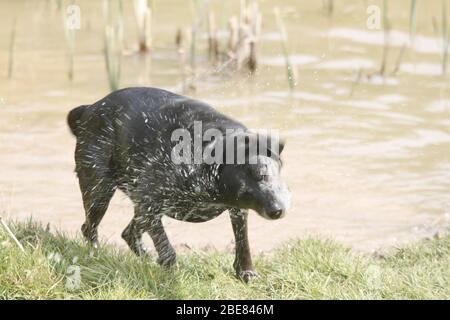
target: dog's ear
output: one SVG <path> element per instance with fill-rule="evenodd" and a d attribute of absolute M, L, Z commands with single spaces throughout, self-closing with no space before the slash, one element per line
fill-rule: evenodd
<path fill-rule="evenodd" d="M 271 157 L 278 159 L 284 148 L 285 143 L 284 139 L 280 139 L 278 135 L 269 135 L 248 131 L 238 131 L 222 136 L 208 143 L 208 148 L 215 148 L 217 153 L 218 148 L 222 147 L 222 155 L 216 157 L 216 159 L 221 158 L 222 162 L 231 164 L 248 163 L 248 162 L 252 155 L 261 155 Z M 232 149 L 227 150 L 227 147 Z"/>
<path fill-rule="evenodd" d="M 231 138 L 235 146 L 234 150 L 234 163 L 239 164 L 249 163 L 249 162 L 254 160 L 253 156 L 259 155 L 259 149 L 258 134 L 254 132 L 249 131 L 245 131 L 241 130 L 243 131 L 238 131 L 230 137 L 227 136 L 227 138 Z"/>
<path fill-rule="evenodd" d="M 70 129 L 73 134 L 77 136 L 78 128 L 80 126 L 81 120 L 81 119 L 85 110 L 90 106 L 88 105 L 82 105 L 80 106 L 75 108 L 70 111 L 67 117 L 67 121 Z"/>

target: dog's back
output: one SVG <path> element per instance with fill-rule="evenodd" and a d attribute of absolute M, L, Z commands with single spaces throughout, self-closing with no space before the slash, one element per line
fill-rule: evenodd
<path fill-rule="evenodd" d="M 201 121 L 206 129 L 210 126 L 224 130 L 231 127 L 245 128 L 242 124 L 222 114 L 205 103 L 157 88 L 133 87 L 115 91 L 91 105 L 80 106 L 69 112 L 68 119 L 69 127 L 74 134 L 87 130 L 91 132 L 102 129 L 101 124 L 113 125 L 116 133 L 133 134 L 133 138 L 139 138 L 139 129 L 144 125 L 146 130 L 160 130 L 164 128 L 174 127 L 187 128 L 192 125 L 194 121 Z M 110 121 L 100 121 L 99 117 Z"/>
<path fill-rule="evenodd" d="M 133 181 L 137 179 L 144 164 L 148 175 L 153 177 L 158 183 L 163 184 L 169 179 L 173 165 L 170 160 L 171 151 L 173 147 L 172 134 L 174 130 L 182 128 L 192 131 L 194 122 L 201 121 L 203 132 L 211 127 L 221 130 L 224 134 L 227 129 L 237 128 L 246 129 L 242 124 L 223 115 L 205 103 L 169 92 L 164 90 L 152 88 L 137 87 L 118 90 L 91 105 L 83 105 L 72 110 L 68 116 L 68 125 L 77 138 L 77 145 L 75 153 L 76 170 L 79 176 L 88 175 L 103 175 L 112 176 L 115 183 L 119 188 L 124 185 L 131 186 Z M 155 179 L 160 172 L 164 172 L 166 178 Z"/>

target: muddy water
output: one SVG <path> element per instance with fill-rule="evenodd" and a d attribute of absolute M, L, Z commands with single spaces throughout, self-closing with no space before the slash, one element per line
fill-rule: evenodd
<path fill-rule="evenodd" d="M 382 31 L 366 29 L 367 7 L 372 1 L 338 1 L 332 18 L 324 14 L 319 1 L 261 1 L 264 20 L 260 51 L 260 71 L 254 79 L 243 76 L 212 76 L 203 68 L 207 63 L 203 55 L 198 56 L 199 74 L 196 92 L 189 95 L 205 101 L 254 128 L 279 129 L 287 138 L 284 175 L 293 193 L 293 206 L 285 219 L 276 222 L 266 221 L 254 214 L 250 218 L 250 242 L 256 250 L 266 250 L 290 238 L 314 234 L 326 235 L 362 250 L 384 248 L 431 235 L 448 225 L 450 210 L 450 107 L 449 78 L 441 75 L 440 42 L 433 32 L 432 18 L 441 19 L 440 1 L 420 2 L 415 41 L 405 52 L 397 75 L 384 78 L 369 77 L 379 69 L 384 41 Z M 67 52 L 61 18 L 54 1 L 0 1 L 0 211 L 3 216 L 24 220 L 30 216 L 70 233 L 78 232 L 84 215 L 73 164 L 74 138 L 70 135 L 65 122 L 67 111 L 76 106 L 93 102 L 109 93 L 102 52 L 103 36 L 102 1 L 74 1 L 81 6 L 82 28 L 76 34 L 74 81 L 67 81 Z M 157 2 L 154 24 L 154 53 L 147 58 L 136 54 L 136 31 L 131 4 L 125 1 L 125 53 L 123 60 L 121 87 L 145 85 L 180 91 L 181 78 L 173 40 L 177 28 L 190 26 L 192 18 L 187 0 Z M 175 245 L 200 248 L 210 246 L 221 248 L 230 247 L 233 239 L 228 217 L 224 215 L 210 222 L 196 225 L 165 219 L 169 236 Z M 409 41 L 409 1 L 394 1 L 389 9 L 392 28 L 387 68 L 388 74 L 393 70 L 402 46 Z M 100 233 L 105 240 L 121 243 L 119 235 L 132 216 L 132 204 L 121 194 L 117 192 L 100 227 Z M 292 62 L 299 73 L 297 90 L 289 96 L 280 41 L 272 10 L 276 3 L 285 15 Z M 15 17 L 17 21 L 13 78 L 6 80 L 10 32 Z M 238 7 L 237 1 L 212 1 L 217 12 L 222 12 L 218 19 L 219 27 Z M 355 80 L 360 69 L 362 75 L 360 81 Z"/>

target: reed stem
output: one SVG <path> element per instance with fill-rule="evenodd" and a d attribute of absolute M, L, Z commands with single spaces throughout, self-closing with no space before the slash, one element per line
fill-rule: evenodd
<path fill-rule="evenodd" d="M 276 19 L 277 24 L 281 35 L 282 41 L 282 47 L 285 60 L 286 72 L 290 90 L 293 91 L 295 87 L 296 83 L 295 75 L 294 72 L 293 67 L 290 60 L 290 57 L 287 44 L 288 42 L 285 26 L 283 21 L 278 7 L 276 7 L 275 9 L 274 7 L 274 12 Z"/>
<path fill-rule="evenodd" d="M 139 51 L 144 52 L 151 50 L 151 43 L 152 39 L 151 35 L 152 31 L 152 17 L 153 13 L 154 5 L 153 1 L 147 0 L 134 0 L 135 15 L 138 28 L 139 47 Z"/>
<path fill-rule="evenodd" d="M 412 45 L 413 44 L 416 30 L 416 22 L 417 4 L 417 0 L 411 0 L 410 5 L 410 14 L 409 21 L 410 21 L 409 25 L 410 41 L 410 45 Z"/>
<path fill-rule="evenodd" d="M 121 73 L 121 59 L 123 43 L 123 10 L 121 0 L 118 1 L 118 16 L 115 21 L 113 17 L 111 5 L 111 0 L 105 0 L 105 13 L 106 21 L 104 36 L 104 56 L 110 90 L 114 91 L 119 88 Z"/>
<path fill-rule="evenodd" d="M 13 22 L 13 23 L 11 31 L 9 47 L 9 58 L 7 76 L 8 79 L 11 79 L 13 75 L 14 57 L 16 33 L 17 19 L 16 17 Z"/>
<path fill-rule="evenodd" d="M 448 30 L 447 13 L 447 2 L 446 0 L 442 0 L 442 73 L 444 76 L 447 72 L 448 53 L 449 47 L 449 34 Z"/>
<path fill-rule="evenodd" d="M 389 40 L 390 24 L 388 16 L 388 1 L 384 0 L 383 5 L 383 18 L 384 38 L 384 42 L 382 58 L 379 75 L 384 76 L 386 69 L 388 55 L 389 49 Z"/>

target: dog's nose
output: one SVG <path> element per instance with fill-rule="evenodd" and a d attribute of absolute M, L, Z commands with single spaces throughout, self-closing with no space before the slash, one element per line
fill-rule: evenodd
<path fill-rule="evenodd" d="M 275 210 L 270 212 L 269 215 L 269 216 L 273 218 L 271 219 L 276 219 L 281 218 L 284 214 L 284 210 L 282 209 L 277 209 Z"/>

